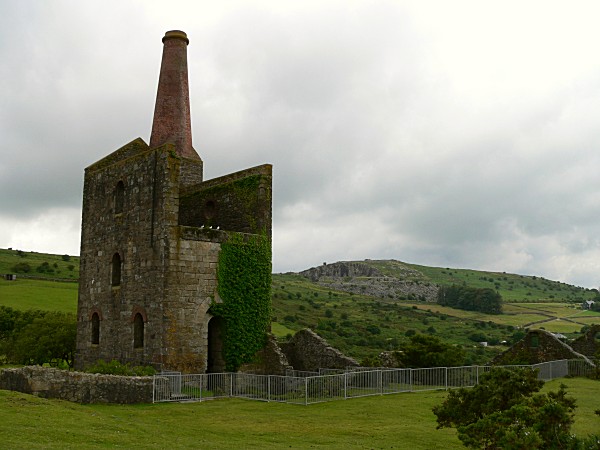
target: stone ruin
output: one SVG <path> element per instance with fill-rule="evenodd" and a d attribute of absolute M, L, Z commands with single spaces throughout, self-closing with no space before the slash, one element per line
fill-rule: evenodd
<path fill-rule="evenodd" d="M 101 359 L 187 372 L 219 372 L 225 369 L 223 331 L 231 320 L 215 313 L 210 306 L 224 302 L 218 292 L 217 279 L 222 245 L 235 237 L 245 240 L 254 237 L 267 240 L 270 248 L 271 219 L 272 165 L 266 164 L 205 181 L 203 177 L 203 162 L 192 145 L 187 62 L 188 35 L 181 31 L 168 31 L 163 38 L 163 53 L 150 142 L 137 138 L 86 168 L 84 180 L 79 294 L 78 299 L 76 369 L 84 369 Z M 252 268 L 271 278 L 270 260 L 269 267 Z M 270 296 L 260 299 L 247 297 L 246 302 L 270 302 Z M 228 157 L 236 159 L 234 151 Z"/>
<path fill-rule="evenodd" d="M 529 330 L 525 336 L 511 347 L 502 353 L 496 356 L 491 362 L 492 365 L 530 364 L 536 364 L 549 361 L 565 359 L 582 359 L 587 361 L 590 365 L 594 365 L 591 359 L 595 356 L 598 346 L 596 341 L 596 348 L 589 344 L 590 340 L 588 335 L 592 334 L 592 339 L 599 330 L 600 326 L 595 326 L 596 332 L 591 330 L 585 335 L 579 338 L 570 345 L 562 341 L 551 333 L 542 329 Z"/>

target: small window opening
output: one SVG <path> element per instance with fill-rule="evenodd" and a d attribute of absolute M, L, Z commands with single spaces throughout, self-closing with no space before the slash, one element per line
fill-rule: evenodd
<path fill-rule="evenodd" d="M 210 200 L 205 203 L 204 207 L 204 211 L 203 211 L 205 219 L 209 220 L 214 218 L 216 213 L 216 206 L 214 201 Z"/>
<path fill-rule="evenodd" d="M 124 184 L 121 180 L 117 184 L 115 191 L 115 214 L 120 214 L 123 212 L 124 204 L 124 193 L 125 191 Z"/>
<path fill-rule="evenodd" d="M 144 321 L 142 315 L 139 313 L 137 313 L 134 318 L 133 324 L 134 326 L 134 348 L 143 348 L 144 344 Z"/>
<path fill-rule="evenodd" d="M 121 256 L 116 252 L 113 256 L 111 266 L 111 286 L 120 286 L 121 282 Z"/>
<path fill-rule="evenodd" d="M 530 346 L 533 348 L 537 348 L 539 345 L 539 336 L 535 335 L 531 336 Z"/>
<path fill-rule="evenodd" d="M 98 313 L 94 313 L 92 316 L 91 321 L 92 332 L 91 333 L 91 344 L 97 345 L 99 344 L 100 330 L 100 319 Z"/>

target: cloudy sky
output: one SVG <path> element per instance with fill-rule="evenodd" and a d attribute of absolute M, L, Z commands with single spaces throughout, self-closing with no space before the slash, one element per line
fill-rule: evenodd
<path fill-rule="evenodd" d="M 274 272 L 296 271 L 337 260 L 391 258 L 419 264 L 532 274 L 588 287 L 600 285 L 600 23 L 600 4 L 596 1 L 376 1 L 133 1 L 0 0 L 0 247 L 62 254 L 79 252 L 83 168 L 137 137 L 149 140 L 164 32 L 175 28 L 187 31 L 194 146 L 205 162 L 205 179 L 264 163 L 274 164 Z"/>

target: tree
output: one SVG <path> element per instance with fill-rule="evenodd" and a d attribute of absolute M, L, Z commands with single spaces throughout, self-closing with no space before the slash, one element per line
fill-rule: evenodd
<path fill-rule="evenodd" d="M 544 382 L 537 379 L 537 372 L 529 369 L 511 370 L 500 368 L 495 368 L 480 377 L 480 383 L 473 388 L 450 391 L 448 396 L 442 404 L 434 407 L 433 411 L 437 418 L 438 428 L 453 427 L 457 429 L 459 438 L 467 448 L 497 448 L 526 449 L 565 448 L 599 448 L 597 447 L 580 447 L 584 442 L 571 435 L 570 431 L 576 406 L 573 398 L 567 397 L 566 386 L 561 385 L 559 391 L 545 394 L 538 394 Z"/>
<path fill-rule="evenodd" d="M 456 366 L 463 365 L 465 358 L 464 351 L 459 347 L 446 343 L 434 336 L 420 334 L 416 334 L 410 337 L 410 342 L 401 346 L 399 352 L 395 353 L 400 366 L 415 368 L 424 367 L 433 367 Z"/>
<path fill-rule="evenodd" d="M 41 365 L 45 363 L 57 365 L 63 361 L 72 368 L 75 351 L 76 331 L 76 320 L 73 314 L 57 312 L 46 312 L 41 316 L 36 317 L 20 329 L 16 325 L 11 337 L 4 341 L 3 349 L 9 362 L 20 364 L 36 364 Z"/>
<path fill-rule="evenodd" d="M 451 286 L 441 286 L 438 291 L 438 304 L 464 310 L 477 311 L 489 314 L 502 314 L 502 298 L 498 292 L 488 288 L 474 288 L 463 285 L 453 285 Z"/>

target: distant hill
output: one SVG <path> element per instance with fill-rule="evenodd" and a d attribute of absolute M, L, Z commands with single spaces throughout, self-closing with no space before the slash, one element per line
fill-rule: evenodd
<path fill-rule="evenodd" d="M 393 260 L 341 261 L 309 269 L 298 273 L 274 274 L 272 284 L 272 330 L 281 340 L 308 326 L 345 353 L 358 359 L 378 354 L 381 350 L 394 350 L 416 333 L 430 334 L 466 349 L 469 363 L 485 363 L 523 335 L 523 328 L 542 328 L 576 338 L 583 327 L 600 322 L 600 313 L 582 311 L 579 305 L 584 299 L 593 298 L 596 291 L 538 277 L 460 269 L 426 267 Z M 77 281 L 79 274 L 79 258 L 75 256 L 53 255 L 0 248 L 0 273 L 14 273 L 15 264 L 26 263 L 31 269 L 25 273 L 17 273 L 17 282 L 0 280 L 0 304 L 20 309 L 34 308 L 75 312 L 77 301 Z M 503 314 L 494 316 L 470 311 L 463 311 L 437 305 L 433 300 L 438 286 L 461 283 L 476 287 L 489 287 L 498 290 L 507 302 Z M 490 346 L 482 347 L 478 342 L 487 342 Z"/>
<path fill-rule="evenodd" d="M 78 281 L 79 277 L 79 257 L 68 255 L 57 255 L 33 252 L 27 252 L 16 249 L 0 249 L 0 274 L 15 274 L 19 277 L 49 279 L 68 281 Z"/>
<path fill-rule="evenodd" d="M 438 285 L 465 284 L 472 287 L 489 288 L 498 291 L 506 302 L 554 302 L 581 303 L 585 300 L 594 298 L 597 291 L 546 279 L 542 277 L 462 269 L 440 268 L 416 265 L 393 260 L 367 260 L 361 261 L 345 261 L 327 264 L 302 271 L 300 275 L 322 286 L 350 293 L 370 295 L 375 297 L 405 300 L 435 301 Z"/>

